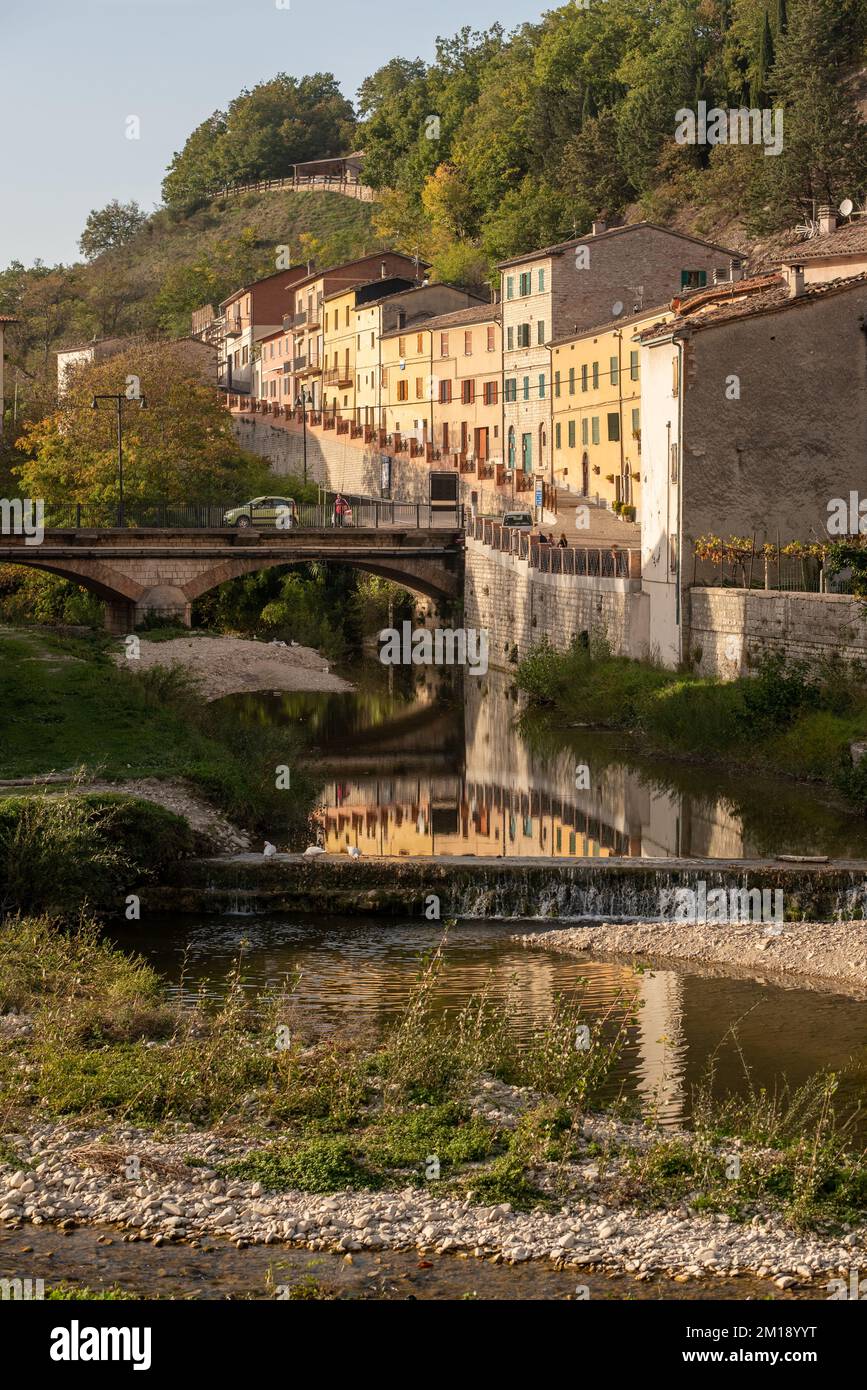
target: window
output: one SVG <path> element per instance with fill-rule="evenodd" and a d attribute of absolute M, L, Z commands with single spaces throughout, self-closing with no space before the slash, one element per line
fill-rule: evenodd
<path fill-rule="evenodd" d="M 599 363 L 594 361 L 592 365 L 592 385 L 594 390 L 598 390 L 599 386 Z"/>
<path fill-rule="evenodd" d="M 523 400 L 528 401 L 530 397 L 530 379 L 528 375 L 523 378 Z"/>
<path fill-rule="evenodd" d="M 449 427 L 447 423 L 443 423 L 442 428 L 442 447 L 444 451 L 447 451 L 449 447 Z"/>
<path fill-rule="evenodd" d="M 399 355 L 402 359 L 406 354 L 406 337 L 399 337 L 398 346 Z"/>
<path fill-rule="evenodd" d="M 520 274 L 519 291 L 521 297 L 525 297 L 532 294 L 532 272 L 528 272 Z"/>
<path fill-rule="evenodd" d="M 545 326 L 544 321 L 540 320 L 537 323 L 537 344 L 542 346 L 545 342 Z"/>
<path fill-rule="evenodd" d="M 507 350 L 512 351 L 514 348 L 514 328 L 510 326 L 507 330 Z"/>
<path fill-rule="evenodd" d="M 610 377 L 611 383 L 614 387 L 619 384 L 619 359 L 615 356 L 610 356 Z"/>
<path fill-rule="evenodd" d="M 537 284 L 538 292 L 541 293 L 545 291 L 545 270 L 541 268 L 538 272 Z"/>
<path fill-rule="evenodd" d="M 594 445 L 598 445 L 600 441 L 600 436 L 599 417 L 594 416 L 591 420 L 591 441 Z"/>
<path fill-rule="evenodd" d="M 545 386 L 546 386 L 544 373 L 540 374 L 538 379 L 539 385 L 539 399 L 545 399 Z"/>
<path fill-rule="evenodd" d="M 670 535 L 669 550 L 669 568 L 671 573 L 676 573 L 678 568 L 678 534 L 675 532 Z"/>
<path fill-rule="evenodd" d="M 607 415 L 607 436 L 609 442 L 616 442 L 620 440 L 620 418 L 619 413 L 614 412 Z"/>
<path fill-rule="evenodd" d="M 589 442 L 589 423 L 586 417 L 581 420 L 581 427 L 582 445 L 586 446 Z"/>
<path fill-rule="evenodd" d="M 329 315 L 327 311 L 325 315 L 325 321 L 324 326 L 326 333 L 329 328 Z"/>
<path fill-rule="evenodd" d="M 639 378 L 639 354 L 637 350 L 630 351 L 630 379 L 636 382 Z"/>
<path fill-rule="evenodd" d="M 345 326 L 348 327 L 350 322 L 350 309 L 347 304 L 345 312 Z"/>
<path fill-rule="evenodd" d="M 574 396 L 576 387 L 576 378 L 575 367 L 571 365 L 569 372 L 569 394 Z"/>
<path fill-rule="evenodd" d="M 560 450 L 562 446 L 561 439 L 561 423 L 555 423 L 555 446 L 557 450 Z"/>
<path fill-rule="evenodd" d="M 570 448 L 574 448 L 576 443 L 576 422 L 574 419 L 570 419 L 568 423 L 568 444 Z"/>
<path fill-rule="evenodd" d="M 418 354 L 422 354 L 424 351 L 424 335 L 420 333 L 421 334 L 417 334 L 416 349 Z"/>
<path fill-rule="evenodd" d="M 423 399 L 424 395 L 424 378 L 418 377 L 415 380 L 415 395 L 416 399 Z"/>
<path fill-rule="evenodd" d="M 525 348 L 530 346 L 530 324 L 519 324 L 517 330 L 517 343 L 519 348 Z"/>
<path fill-rule="evenodd" d="M 486 382 L 483 388 L 483 399 L 485 405 L 496 405 L 498 402 L 498 382 Z"/>
<path fill-rule="evenodd" d="M 471 331 L 465 331 L 464 336 L 464 355 L 467 356 L 472 355 L 473 347 L 473 336 Z"/>
<path fill-rule="evenodd" d="M 487 351 L 491 352 L 496 350 L 496 328 L 494 324 L 487 327 Z"/>
<path fill-rule="evenodd" d="M 679 358 L 676 354 L 672 360 L 672 396 L 677 397 L 679 390 Z"/>
<path fill-rule="evenodd" d="M 384 368 L 381 368 L 381 384 L 382 388 L 386 388 L 388 384 L 388 369 Z"/>
<path fill-rule="evenodd" d="M 559 369 L 554 375 L 554 394 L 555 398 L 559 398 L 561 394 L 561 375 Z"/>
<path fill-rule="evenodd" d="M 439 399 L 440 403 L 451 403 L 451 381 L 448 379 L 442 379 L 439 383 Z"/>
<path fill-rule="evenodd" d="M 514 276 L 508 276 L 506 282 L 506 298 L 511 301 L 514 297 Z"/>
<path fill-rule="evenodd" d="M 397 397 L 398 401 L 404 401 L 408 400 L 408 382 L 405 380 L 400 380 L 397 385 Z"/>
<path fill-rule="evenodd" d="M 375 347 L 375 332 L 372 331 L 370 337 L 371 335 L 371 340 L 370 344 L 371 348 Z"/>
<path fill-rule="evenodd" d="M 441 333 L 440 338 L 440 356 L 445 359 L 449 354 L 449 335 L 446 333 Z"/>
<path fill-rule="evenodd" d="M 587 364 L 582 364 L 581 371 L 581 386 L 582 392 L 586 392 L 588 389 L 588 368 Z"/>
<path fill-rule="evenodd" d="M 682 270 L 681 275 L 681 289 L 696 289 L 706 286 L 707 282 L 707 270 Z"/>
<path fill-rule="evenodd" d="M 671 443 L 670 450 L 671 482 L 677 484 L 679 471 L 678 462 L 678 443 Z"/>
<path fill-rule="evenodd" d="M 513 402 L 517 400 L 517 379 L 506 379 L 504 382 L 504 400 L 507 402 Z"/>
<path fill-rule="evenodd" d="M 472 404 L 474 400 L 474 382 L 471 378 L 461 382 L 461 398 L 463 404 Z"/>
<path fill-rule="evenodd" d="M 633 408 L 631 414 L 631 424 L 633 435 L 639 434 L 640 428 L 640 408 Z"/>

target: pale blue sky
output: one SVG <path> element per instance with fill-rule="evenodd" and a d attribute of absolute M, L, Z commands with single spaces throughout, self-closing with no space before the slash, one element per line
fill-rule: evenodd
<path fill-rule="evenodd" d="M 345 94 L 353 100 L 361 80 L 394 55 L 432 59 L 436 35 L 452 35 L 465 24 L 484 30 L 498 19 L 508 30 L 554 6 L 531 0 L 289 0 L 289 8 L 277 8 L 284 0 L 0 0 L 0 128 L 4 133 L 4 153 L 0 171 L 0 269 L 16 258 L 29 265 L 38 257 L 49 263 L 78 259 L 77 242 L 89 211 L 110 201 L 136 199 L 148 212 L 159 202 L 161 181 L 170 158 L 199 122 L 242 90 L 283 70 L 297 76 L 314 71 L 334 71 Z M 141 120 L 141 139 L 125 138 L 127 116 Z"/>

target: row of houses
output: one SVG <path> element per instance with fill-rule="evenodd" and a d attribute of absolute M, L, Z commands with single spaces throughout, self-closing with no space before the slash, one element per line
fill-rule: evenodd
<path fill-rule="evenodd" d="M 673 295 L 734 278 L 742 259 L 730 249 L 649 223 L 610 228 L 598 221 L 586 236 L 503 262 L 497 303 L 459 285 L 429 283 L 425 262 L 389 251 L 321 271 L 296 265 L 239 289 L 220 305 L 218 315 L 194 316 L 193 331 L 217 344 L 221 389 L 242 408 L 252 401 L 277 414 L 302 408 L 350 436 L 447 464 L 512 494 L 528 490 L 536 478 L 612 505 L 639 506 L 640 366 L 632 337 L 644 326 L 657 322 Z"/>

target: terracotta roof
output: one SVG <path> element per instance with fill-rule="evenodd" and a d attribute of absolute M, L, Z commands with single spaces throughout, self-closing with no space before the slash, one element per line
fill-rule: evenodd
<path fill-rule="evenodd" d="M 772 274 L 755 277 L 751 280 L 739 282 L 730 288 L 734 291 L 746 288 L 748 292 L 715 299 L 699 305 L 691 302 L 687 313 L 680 312 L 672 322 L 654 326 L 636 336 L 643 342 L 650 342 L 659 338 L 702 330 L 737 319 L 806 305 L 831 295 L 859 287 L 867 287 L 867 271 L 855 276 L 807 286 L 801 294 L 793 297 L 790 293 L 788 282 L 783 276 Z"/>
<path fill-rule="evenodd" d="M 401 261 L 409 265 L 415 266 L 415 259 L 398 251 L 373 251 L 367 255 L 337 265 L 315 270 L 307 276 L 291 286 L 287 286 L 287 290 L 295 291 L 319 280 L 336 275 L 340 272 L 378 258 L 383 259 L 389 256 L 397 257 Z M 350 280 L 345 284 L 343 292 L 356 287 L 357 283 Z M 400 278 L 398 270 L 392 270 L 385 278 Z M 419 270 L 430 268 L 428 263 L 423 260 L 419 260 Z"/>
<path fill-rule="evenodd" d="M 861 254 L 867 254 L 867 218 L 860 218 L 838 228 L 833 232 L 789 247 L 774 258 L 775 264 L 797 264 L 805 260 L 828 257 Z"/>
<path fill-rule="evenodd" d="M 18 318 L 12 315 L 0 314 L 0 322 L 7 323 L 15 323 L 19 322 Z"/>
<path fill-rule="evenodd" d="M 434 330 L 438 330 L 484 322 L 502 322 L 502 305 L 489 303 L 481 304 L 435 316 L 424 320 L 424 327 Z M 405 334 L 405 328 L 391 330 L 382 336 L 386 338 Z"/>
<path fill-rule="evenodd" d="M 736 259 L 740 264 L 744 259 L 743 253 L 697 237 L 647 221 L 609 228 L 596 234 L 590 233 L 538 250 L 498 262 L 498 268 L 504 268 L 520 264 L 547 256 L 558 256 L 582 244 L 593 244 L 605 239 L 645 229 L 660 231 L 706 248 L 718 251 L 728 257 Z"/>
<path fill-rule="evenodd" d="M 424 290 L 443 288 L 447 288 L 472 296 L 474 292 L 468 290 L 464 287 L 447 282 L 436 282 L 436 285 L 415 285 L 408 289 L 398 291 L 380 299 L 367 301 L 357 308 L 362 311 L 380 304 L 414 295 Z"/>

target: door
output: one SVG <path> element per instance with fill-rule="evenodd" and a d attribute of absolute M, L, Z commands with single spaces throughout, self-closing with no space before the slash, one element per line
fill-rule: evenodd
<path fill-rule="evenodd" d="M 529 474 L 533 472 L 532 463 L 532 433 L 526 433 L 522 435 L 522 466 L 523 472 Z"/>
<path fill-rule="evenodd" d="M 514 470 L 516 459 L 516 437 L 514 427 L 510 427 L 508 434 L 508 466 L 510 470 Z"/>
<path fill-rule="evenodd" d="M 477 428 L 475 431 L 475 452 L 479 461 L 487 461 L 489 454 L 489 432 L 488 428 Z"/>
<path fill-rule="evenodd" d="M 588 455 L 585 451 L 582 457 L 582 495 L 586 497 L 590 495 L 590 468 Z"/>

